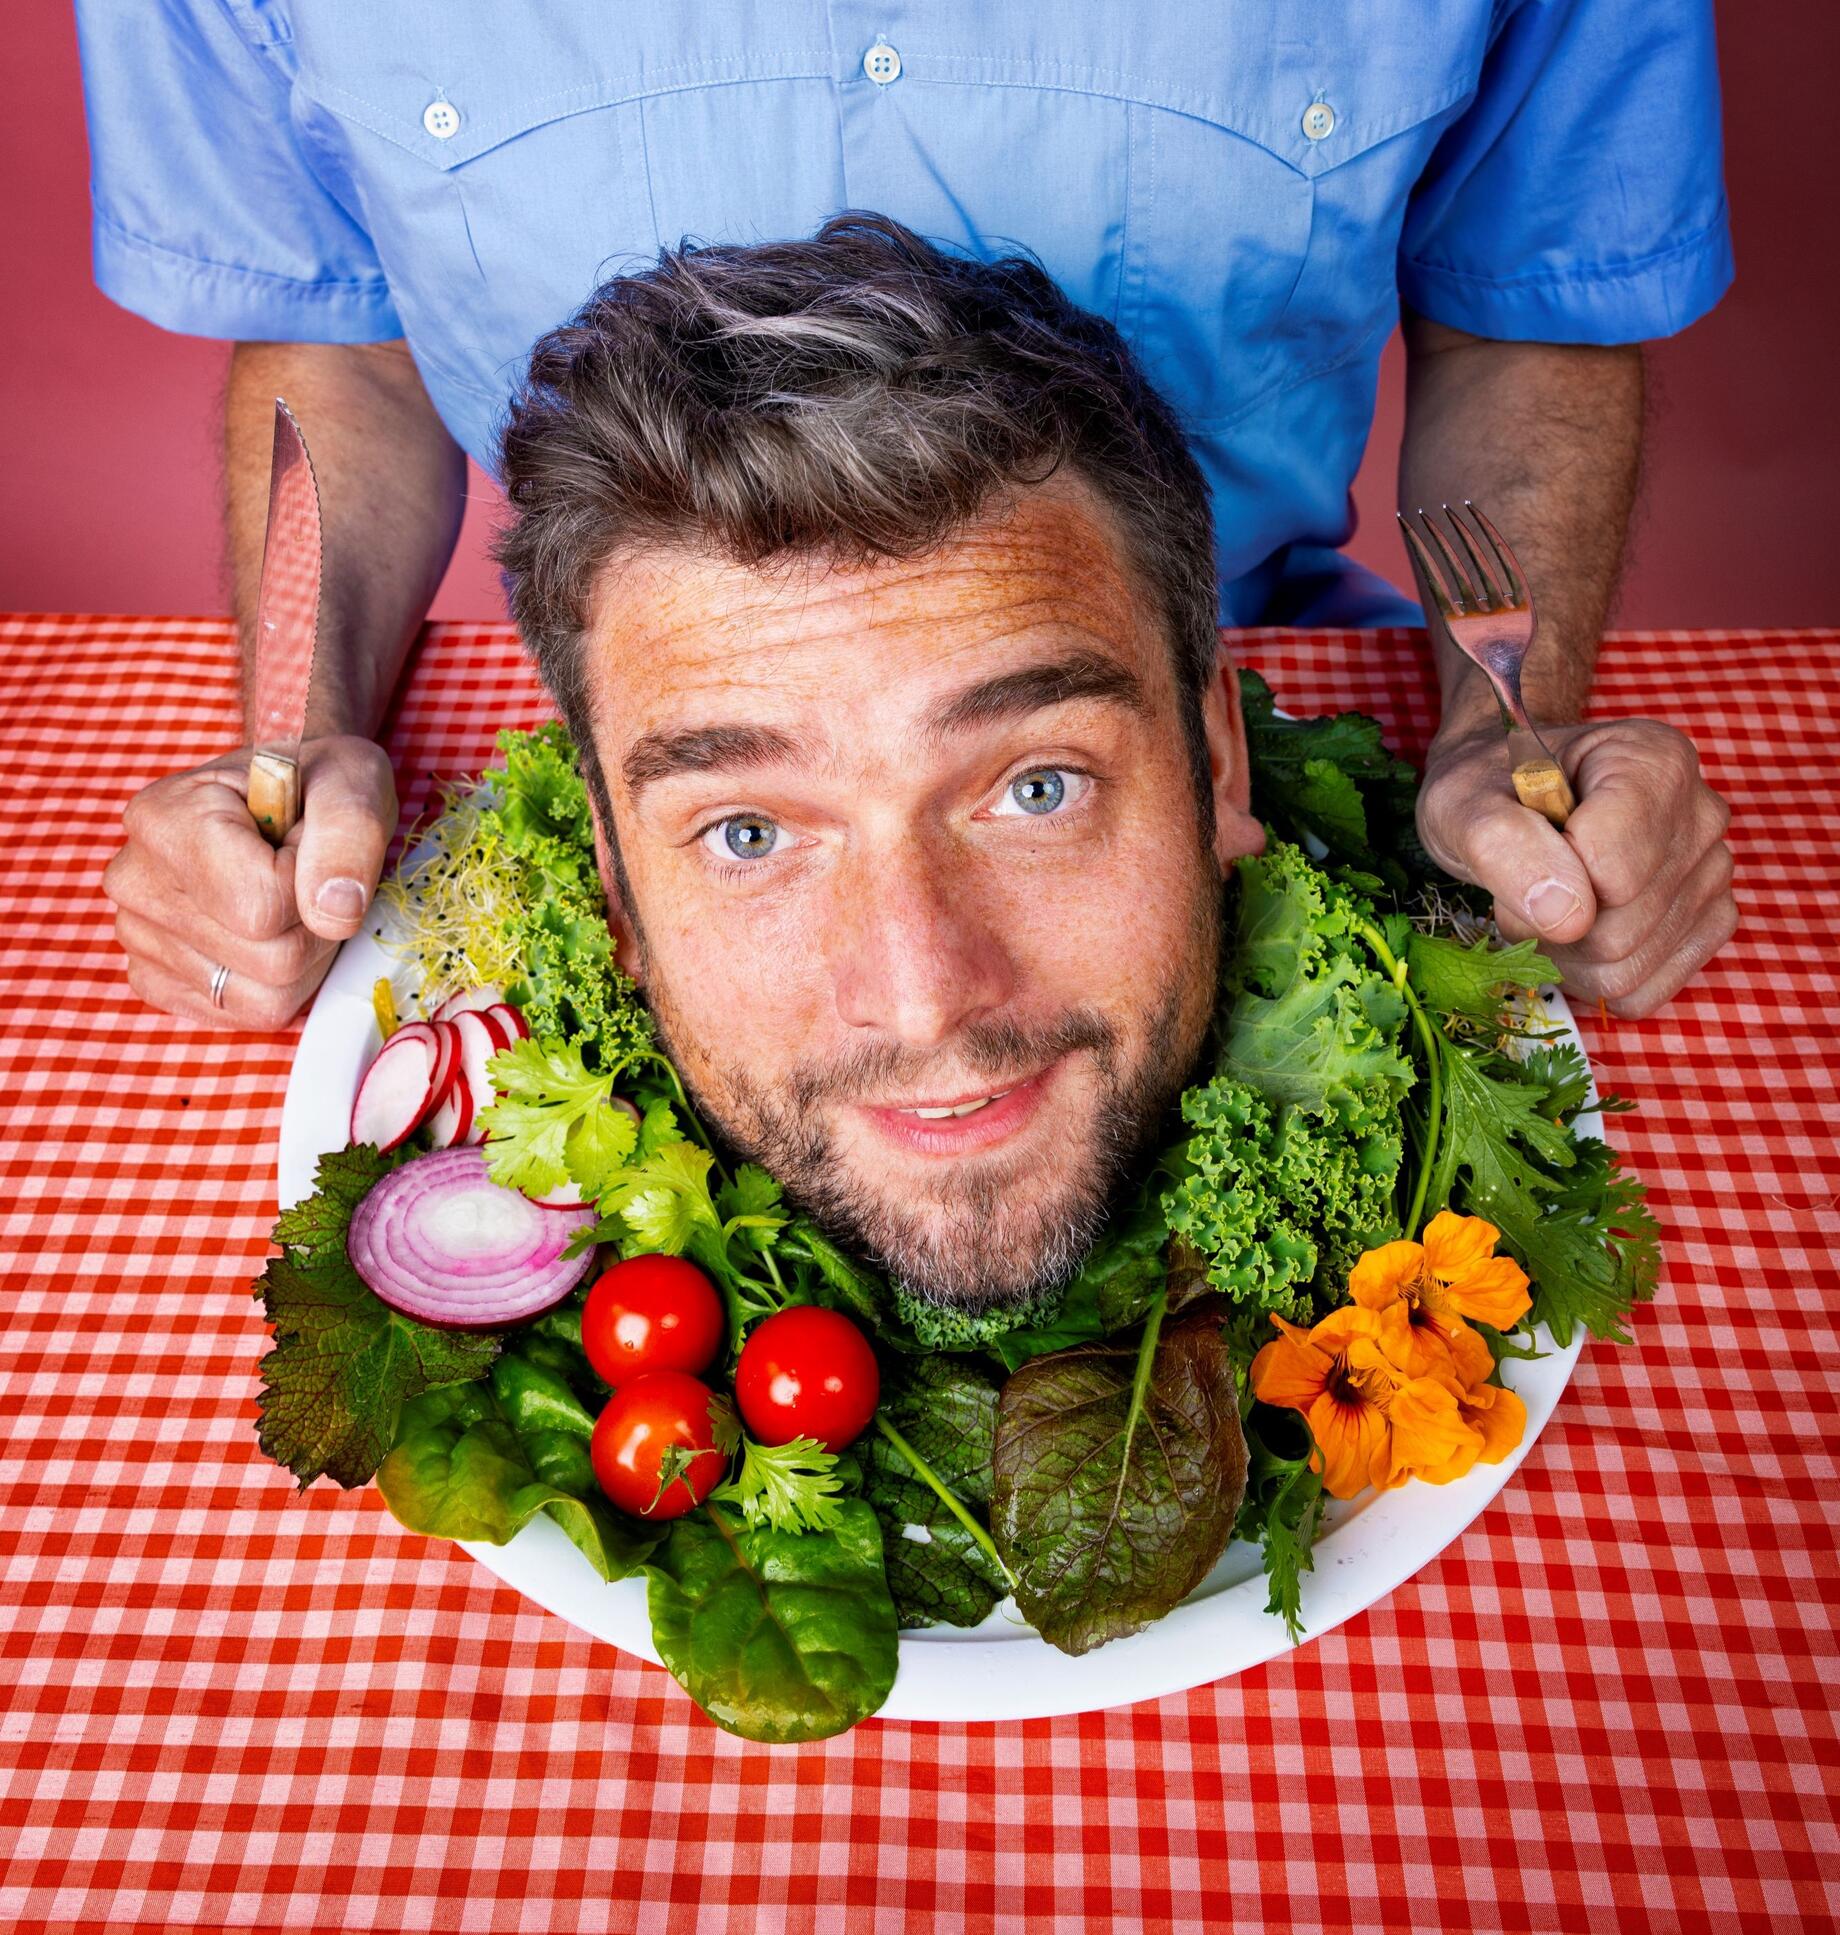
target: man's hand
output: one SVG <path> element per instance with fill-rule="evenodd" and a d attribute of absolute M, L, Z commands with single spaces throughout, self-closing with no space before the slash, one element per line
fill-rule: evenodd
<path fill-rule="evenodd" d="M 103 889 L 116 906 L 115 933 L 127 956 L 127 980 L 148 1005 L 217 1027 L 267 1031 L 286 1027 L 322 981 L 341 942 L 356 932 L 369 906 L 400 811 L 389 758 L 380 745 L 354 735 L 333 735 L 302 742 L 302 816 L 279 848 L 270 847 L 249 813 L 244 794 L 248 747 L 154 782 L 130 799 L 123 820 L 128 839 L 103 873 Z M 230 968 L 221 1008 L 210 1003 L 210 981 L 219 963 Z"/>
<path fill-rule="evenodd" d="M 1565 990 L 1624 1018 L 1646 1017 L 1664 1005 L 1737 930 L 1732 855 L 1723 837 L 1730 817 L 1729 805 L 1702 779 L 1696 749 L 1682 733 L 1655 720 L 1625 719 L 1541 728 L 1572 784 L 1578 803 L 1562 831 L 1517 801 L 1504 736 L 1498 724 L 1433 742 L 1418 803 L 1417 828 L 1430 854 L 1446 871 L 1493 891 L 1496 921 L 1507 940 L 1535 938 L 1560 969 Z"/>

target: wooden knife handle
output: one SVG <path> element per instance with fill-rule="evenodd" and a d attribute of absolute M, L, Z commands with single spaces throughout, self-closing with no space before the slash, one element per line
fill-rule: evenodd
<path fill-rule="evenodd" d="M 1575 798 L 1562 770 L 1552 760 L 1542 757 L 1518 763 L 1512 770 L 1513 785 L 1522 804 L 1540 813 L 1557 827 L 1564 827 L 1575 806 Z"/>
<path fill-rule="evenodd" d="M 271 845 L 279 847 L 300 816 L 300 781 L 298 763 L 277 755 L 258 751 L 252 755 L 247 776 L 247 805 L 260 830 Z"/>

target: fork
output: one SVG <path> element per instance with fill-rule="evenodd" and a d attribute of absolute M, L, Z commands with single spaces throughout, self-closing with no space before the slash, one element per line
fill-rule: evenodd
<path fill-rule="evenodd" d="M 1476 504 L 1464 501 L 1476 530 L 1446 503 L 1442 508 L 1469 565 L 1467 570 L 1434 518 L 1421 509 L 1416 514 L 1436 549 L 1436 557 L 1402 512 L 1398 520 L 1424 589 L 1429 590 L 1453 644 L 1487 676 L 1500 704 L 1512 765 L 1511 779 L 1521 803 L 1563 827 L 1576 804 L 1561 765 L 1526 712 L 1521 695 L 1522 668 L 1533 641 L 1536 620 L 1526 578 L 1506 541 Z M 1516 733 L 1528 735 L 1540 751 L 1535 757 L 1524 739 L 1516 743 Z"/>

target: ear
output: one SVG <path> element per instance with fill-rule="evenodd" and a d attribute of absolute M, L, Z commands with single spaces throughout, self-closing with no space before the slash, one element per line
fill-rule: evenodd
<path fill-rule="evenodd" d="M 643 951 L 613 864 L 607 835 L 590 789 L 590 813 L 593 824 L 597 868 L 606 904 L 608 927 L 614 938 L 616 963 L 636 983 L 642 983 L 644 976 Z"/>
<path fill-rule="evenodd" d="M 1202 697 L 1216 824 L 1215 851 L 1223 876 L 1239 857 L 1262 852 L 1267 841 L 1263 824 L 1250 810 L 1250 769 L 1237 665 L 1223 644 L 1217 644 L 1215 673 Z"/>

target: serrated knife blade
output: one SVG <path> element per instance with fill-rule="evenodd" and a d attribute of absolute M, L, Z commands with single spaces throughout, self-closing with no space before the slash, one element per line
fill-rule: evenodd
<path fill-rule="evenodd" d="M 271 844 L 279 846 L 300 815 L 299 760 L 309 698 L 316 640 L 322 563 L 321 511 L 316 481 L 304 435 L 285 401 L 277 396 L 264 549 L 254 645 L 251 718 L 252 750 L 246 796 L 252 817 Z"/>

